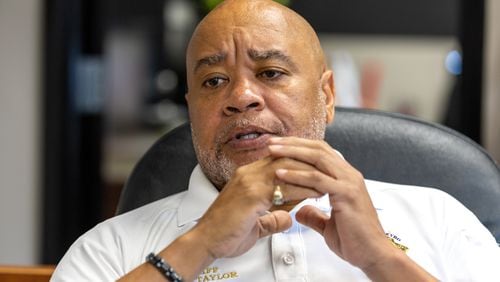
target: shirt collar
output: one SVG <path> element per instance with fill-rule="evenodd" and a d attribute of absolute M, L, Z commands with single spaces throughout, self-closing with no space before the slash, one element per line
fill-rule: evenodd
<path fill-rule="evenodd" d="M 199 165 L 197 165 L 191 174 L 187 194 L 182 200 L 178 210 L 177 219 L 178 226 L 181 226 L 187 223 L 198 220 L 205 212 L 217 197 L 219 192 L 203 173 Z"/>

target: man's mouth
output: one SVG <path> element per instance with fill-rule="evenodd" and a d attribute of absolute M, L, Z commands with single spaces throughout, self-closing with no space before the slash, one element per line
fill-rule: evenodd
<path fill-rule="evenodd" d="M 263 128 L 256 126 L 246 126 L 244 127 L 234 128 L 228 135 L 226 141 L 227 142 L 234 142 L 250 140 L 256 139 L 266 134 L 272 134 L 271 132 Z"/>
<path fill-rule="evenodd" d="M 229 145 L 235 149 L 250 150 L 256 149 L 265 146 L 267 140 L 275 134 L 263 128 L 256 126 L 247 126 L 244 128 L 234 128 L 228 136 L 225 143 Z"/>
<path fill-rule="evenodd" d="M 257 138 L 261 136 L 263 134 L 259 132 L 252 132 L 250 133 L 242 134 L 238 134 L 236 135 L 236 139 L 241 140 L 248 140 Z"/>

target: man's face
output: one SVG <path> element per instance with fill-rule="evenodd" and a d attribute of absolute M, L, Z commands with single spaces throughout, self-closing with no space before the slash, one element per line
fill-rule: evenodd
<path fill-rule="evenodd" d="M 331 121 L 333 113 L 333 96 L 331 72 L 324 72 L 323 66 L 319 65 L 308 48 L 308 44 L 289 32 L 290 28 L 279 21 L 269 23 L 265 21 L 248 22 L 244 23 L 229 20 L 224 23 L 214 24 L 207 24 L 198 30 L 190 45 L 187 58 L 188 94 L 186 95 L 192 128 L 194 146 L 202 169 L 211 181 L 219 188 L 223 187 L 237 167 L 253 162 L 267 156 L 266 143 L 271 136 L 297 136 L 312 139 L 323 139 L 326 122 Z"/>

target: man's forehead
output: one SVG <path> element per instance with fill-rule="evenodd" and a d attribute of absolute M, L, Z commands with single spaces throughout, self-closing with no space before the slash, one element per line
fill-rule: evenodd
<path fill-rule="evenodd" d="M 285 24 L 277 24 L 276 22 L 266 21 L 236 23 L 230 20 L 211 22 L 205 24 L 196 29 L 193 35 L 190 43 L 197 49 L 206 50 L 220 50 L 230 48 L 235 43 L 251 45 L 249 47 L 256 49 L 278 44 L 281 44 L 282 41 L 286 41 L 289 36 L 294 34 L 296 29 L 290 28 L 290 26 Z"/>
<path fill-rule="evenodd" d="M 260 42 L 267 46 L 281 37 L 289 36 L 295 30 L 290 24 L 283 12 L 283 8 L 272 1 L 229 1 L 227 5 L 222 4 L 221 10 L 217 8 L 204 18 L 197 27 L 190 42 L 191 48 L 196 53 L 206 51 L 213 53 L 220 51 L 225 51 L 233 41 L 246 41 L 256 45 Z M 259 47 L 254 45 L 249 47 Z"/>

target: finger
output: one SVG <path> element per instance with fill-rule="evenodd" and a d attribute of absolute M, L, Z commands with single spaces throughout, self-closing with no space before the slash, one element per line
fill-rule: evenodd
<path fill-rule="evenodd" d="M 314 206 L 306 205 L 298 210 L 296 214 L 296 220 L 300 223 L 309 227 L 313 229 L 322 235 L 324 235 L 325 226 L 330 217 Z"/>
<path fill-rule="evenodd" d="M 331 147 L 328 143 L 323 140 L 306 139 L 298 137 L 289 136 L 287 137 L 274 137 L 270 138 L 267 142 L 268 146 L 291 146 L 307 148 L 317 150 L 321 150 L 334 152 L 336 154 L 333 156 L 343 159 L 342 155 Z"/>
<path fill-rule="evenodd" d="M 268 149 L 272 157 L 277 158 L 290 158 L 307 163 L 328 174 L 335 177 L 340 173 L 344 173 L 350 171 L 350 165 L 335 151 L 330 147 L 322 142 L 316 141 L 317 144 L 305 146 L 301 146 L 300 144 L 273 144 L 268 146 Z M 309 140 L 307 143 L 312 141 Z M 305 143 L 301 141 L 300 143 Z"/>
<path fill-rule="evenodd" d="M 259 236 L 260 238 L 276 233 L 284 231 L 288 229 L 292 226 L 292 220 L 288 212 L 279 210 L 271 212 L 259 217 Z"/>
<path fill-rule="evenodd" d="M 268 144 L 271 145 L 291 145 L 307 147 L 316 147 L 317 145 L 318 140 L 309 139 L 292 136 L 289 136 L 285 137 L 273 137 L 268 140 Z"/>
<path fill-rule="evenodd" d="M 317 168 L 310 164 L 299 160 L 288 157 L 278 157 L 280 158 L 275 158 L 275 159 L 272 163 L 273 168 L 277 169 L 278 168 L 296 169 L 299 170 L 316 170 Z"/>
<path fill-rule="evenodd" d="M 276 176 L 281 182 L 287 183 L 286 186 L 310 187 L 322 195 L 326 193 L 333 195 L 344 192 L 345 189 L 346 188 L 339 184 L 337 180 L 325 174 L 318 170 L 310 171 L 293 170 L 283 169 L 277 169 L 276 172 Z"/>
<path fill-rule="evenodd" d="M 284 197 L 285 202 L 293 201 L 298 200 L 303 200 L 307 198 L 316 198 L 320 197 L 324 195 L 324 193 L 320 192 L 315 189 L 310 187 L 311 186 L 301 186 L 288 183 L 283 183 L 278 185 L 280 186 L 280 187 Z"/>

